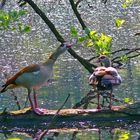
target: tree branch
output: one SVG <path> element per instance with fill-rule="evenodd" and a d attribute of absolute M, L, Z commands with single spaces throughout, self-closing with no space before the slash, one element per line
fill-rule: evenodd
<path fill-rule="evenodd" d="M 77 8 L 80 2 L 84 0 L 78 0 L 75 5 L 76 7 Z"/>
<path fill-rule="evenodd" d="M 129 58 L 127 59 L 131 59 L 140 55 L 140 51 L 139 53 L 140 48 L 128 49 L 130 48 L 123 48 L 119 50 L 116 50 L 116 51 L 109 53 L 113 55 L 120 52 L 123 52 L 123 55 L 125 55 Z M 111 60 L 112 64 L 115 63 L 119 64 L 118 65 L 118 67 L 122 66 L 122 62 L 121 64 L 122 60 L 119 58 L 122 56 L 117 56 L 115 57 Z M 95 56 L 87 60 L 89 61 L 89 62 L 99 57 L 99 55 L 97 56 Z M 130 55 L 132 53 L 138 53 L 136 54 L 131 56 L 127 56 Z"/>
<path fill-rule="evenodd" d="M 70 54 L 80 62 L 91 74 L 93 72 L 93 68 L 96 68 L 97 66 L 88 62 L 89 61 L 81 57 L 76 53 L 75 54 L 74 50 L 70 49 L 68 50 Z"/>
<path fill-rule="evenodd" d="M 140 55 L 140 52 L 138 52 L 140 49 L 140 48 L 128 49 L 129 48 L 118 50 L 110 54 L 114 54 L 121 51 L 128 51 L 122 55 L 126 55 L 126 56 L 130 54 L 136 52 L 134 53 L 139 53 L 137 54 L 132 56 L 128 56 L 128 58 L 132 58 L 136 57 Z M 113 57 L 112 62 L 118 59 L 120 59 L 120 56 L 118 56 L 114 58 Z"/>
<path fill-rule="evenodd" d="M 63 38 L 56 29 L 54 25 L 47 17 L 44 12 L 42 12 L 36 4 L 31 0 L 23 0 L 26 2 L 32 7 L 35 11 L 43 20 L 48 26 L 54 34 L 58 41 L 62 43 L 66 42 L 65 41 Z M 96 66 L 90 63 L 85 59 L 81 57 L 71 48 L 68 50 L 70 54 L 80 62 L 91 74 L 93 71 L 92 67 L 94 67 L 95 69 Z M 84 29 L 85 28 L 87 27 L 85 26 L 83 22 Z M 81 20 L 82 22 L 82 19 Z"/>
<path fill-rule="evenodd" d="M 38 6 L 31 0 L 23 0 L 26 2 L 32 7 L 35 11 L 43 20 L 48 26 L 54 34 L 58 41 L 62 43 L 66 42 L 65 41 L 63 38 L 56 29 L 54 25 L 47 17 L 43 11 L 42 13 L 42 9 L 41 11 Z"/>
<path fill-rule="evenodd" d="M 81 16 L 78 11 L 76 5 L 73 0 L 69 0 L 70 3 L 74 13 L 75 13 L 75 14 L 81 25 L 83 30 L 85 30 L 87 27 L 81 17 Z"/>

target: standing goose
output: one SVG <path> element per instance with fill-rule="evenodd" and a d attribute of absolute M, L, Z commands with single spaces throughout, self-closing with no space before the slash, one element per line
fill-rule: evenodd
<path fill-rule="evenodd" d="M 101 55 L 98 59 L 98 62 L 101 62 L 102 67 L 98 67 L 94 70 L 93 74 L 89 77 L 89 84 L 94 86 L 94 88 L 96 84 L 96 86 L 98 91 L 103 90 L 110 90 L 110 100 L 109 107 L 111 110 L 112 106 L 112 95 L 113 87 L 121 84 L 122 80 L 120 76 L 115 68 L 111 67 L 111 63 L 110 59 L 106 56 L 105 55 Z M 97 93 L 98 97 L 98 104 L 97 109 L 101 109 L 101 107 L 99 101 L 100 96 L 99 92 Z"/>
<path fill-rule="evenodd" d="M 25 67 L 19 71 L 13 76 L 9 79 L 7 81 L 2 87 L 3 88 L 0 92 L 2 93 L 10 89 L 21 87 L 27 88 L 28 92 L 28 96 L 31 107 L 35 113 L 40 114 L 38 115 L 43 114 L 42 110 L 38 108 L 38 106 L 36 96 L 36 91 L 42 87 L 42 86 L 47 84 L 52 77 L 53 70 L 53 66 L 58 57 L 63 53 L 69 48 L 72 46 L 69 44 L 64 44 L 66 43 L 62 44 L 56 49 L 56 50 L 48 59 L 47 61 L 41 64 L 32 64 Z M 34 104 L 33 101 L 32 103 L 31 94 L 30 96 L 32 89 L 33 91 Z"/>

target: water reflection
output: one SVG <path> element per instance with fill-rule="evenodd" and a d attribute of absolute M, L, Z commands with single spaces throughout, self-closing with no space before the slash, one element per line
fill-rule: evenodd
<path fill-rule="evenodd" d="M 0 133 L 0 137 L 3 139 L 12 140 L 12 138 L 16 138 L 13 140 L 30 140 L 32 139 L 37 140 L 41 139 L 52 140 L 139 140 L 140 138 L 140 132 L 138 131 L 134 132 L 130 130 L 118 128 L 113 128 L 115 129 L 53 129 L 49 130 L 47 134 L 45 135 L 44 136 L 44 131 L 41 130 L 35 131 L 30 132 L 30 130 L 23 132 L 19 131 L 13 132 L 12 131 L 10 132 L 2 131 L 4 132 Z"/>

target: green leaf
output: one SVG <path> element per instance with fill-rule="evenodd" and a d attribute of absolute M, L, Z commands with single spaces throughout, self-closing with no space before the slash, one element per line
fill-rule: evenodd
<path fill-rule="evenodd" d="M 18 27 L 19 31 L 23 32 L 22 31 L 22 23 L 18 23 Z"/>
<path fill-rule="evenodd" d="M 104 38 L 105 42 L 110 43 L 112 39 L 113 38 L 109 36 L 105 36 L 105 40 Z"/>
<path fill-rule="evenodd" d="M 18 16 L 18 12 L 15 10 L 11 11 L 10 10 L 9 15 L 12 20 L 17 20 Z"/>
<path fill-rule="evenodd" d="M 127 6 L 124 2 L 121 6 L 123 6 L 121 7 L 125 9 Z"/>
<path fill-rule="evenodd" d="M 86 46 L 89 47 L 93 46 L 93 43 L 91 39 L 89 39 L 88 41 L 87 39 Z"/>
<path fill-rule="evenodd" d="M 20 10 L 18 13 L 19 16 L 22 16 L 26 14 L 27 12 L 27 10 Z"/>
<path fill-rule="evenodd" d="M 22 32 L 28 32 L 30 31 L 30 27 L 28 26 L 23 26 L 22 23 L 21 23 L 18 21 L 20 16 L 24 15 L 24 13 L 25 15 L 27 11 L 25 10 L 16 11 L 15 9 L 8 12 L 3 11 L 5 10 L 0 10 L 0 30 L 11 29 L 9 30 L 15 31 L 13 30 L 18 30 Z"/>
<path fill-rule="evenodd" d="M 93 30 L 89 32 L 89 36 L 92 38 L 94 38 L 95 34 L 96 34 L 96 30 Z"/>
<path fill-rule="evenodd" d="M 101 52 L 101 54 L 106 55 L 111 54 L 111 52 L 106 50 L 105 50 Z"/>
<path fill-rule="evenodd" d="M 101 33 L 101 35 L 100 40 L 101 40 L 108 43 L 112 40 L 112 37 L 108 36 L 107 36 L 103 33 Z"/>
<path fill-rule="evenodd" d="M 84 30 L 87 35 L 89 35 L 90 31 L 88 28 L 85 28 Z"/>
<path fill-rule="evenodd" d="M 10 20 L 9 19 L 9 14 L 8 16 L 7 14 L 3 16 L 3 19 L 6 21 Z"/>
<path fill-rule="evenodd" d="M 105 37 L 104 33 L 101 33 L 100 38 L 100 40 L 104 41 Z"/>
<path fill-rule="evenodd" d="M 127 55 L 124 55 L 119 58 L 123 61 L 127 61 L 128 59 Z"/>
<path fill-rule="evenodd" d="M 85 37 L 81 36 L 78 37 L 78 42 L 82 42 L 85 41 Z"/>
<path fill-rule="evenodd" d="M 78 34 L 76 29 L 73 25 L 70 29 L 71 36 L 73 37 L 77 37 L 77 33 Z"/>
<path fill-rule="evenodd" d="M 26 25 L 23 30 L 23 31 L 27 33 L 28 32 L 30 32 L 30 26 Z"/>
<path fill-rule="evenodd" d="M 17 28 L 13 26 L 11 29 L 13 31 L 17 30 L 15 29 Z"/>
<path fill-rule="evenodd" d="M 127 103 L 131 102 L 130 101 L 130 98 L 124 98 L 124 102 Z"/>
<path fill-rule="evenodd" d="M 126 21 L 124 19 L 116 18 L 115 21 L 116 27 L 118 28 Z"/>
<path fill-rule="evenodd" d="M 100 48 L 102 44 L 102 42 L 103 41 L 99 40 L 97 42 L 96 40 L 96 45 Z"/>

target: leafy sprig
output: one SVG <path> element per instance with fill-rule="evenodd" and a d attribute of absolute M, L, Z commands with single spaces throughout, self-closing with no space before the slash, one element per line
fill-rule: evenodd
<path fill-rule="evenodd" d="M 13 30 L 17 30 L 21 32 L 29 32 L 30 30 L 30 26 L 22 23 L 21 21 L 20 23 L 20 17 L 26 14 L 28 12 L 25 10 L 20 10 L 18 11 L 14 9 L 8 12 L 4 11 L 5 10 L 0 10 L 0 30 L 7 30 L 9 29 L 15 31 Z"/>

